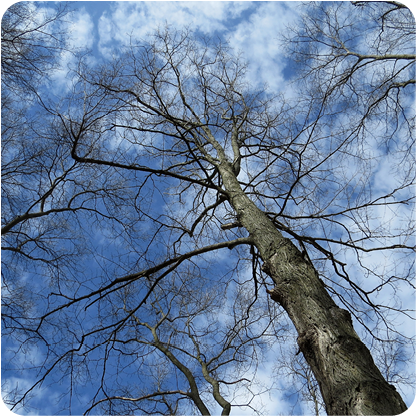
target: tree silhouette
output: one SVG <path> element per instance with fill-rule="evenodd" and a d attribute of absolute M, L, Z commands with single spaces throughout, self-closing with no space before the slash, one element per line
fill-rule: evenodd
<path fill-rule="evenodd" d="M 232 406 L 248 407 L 252 412 L 263 413 L 252 405 L 257 393 L 268 388 L 256 383 L 256 372 L 264 354 L 296 330 L 298 346 L 318 384 L 328 415 L 398 414 L 407 408 L 400 395 L 375 365 L 369 350 L 353 328 L 352 316 L 375 340 L 400 341 L 406 336 L 397 331 L 394 313 L 409 316 L 396 292 L 413 286 L 411 205 L 413 128 L 401 94 L 414 83 L 406 77 L 414 64 L 411 54 L 385 58 L 391 75 L 382 69 L 369 85 L 361 72 L 382 59 L 373 53 L 355 52 L 341 37 L 346 29 L 356 34 L 355 27 L 345 22 L 328 43 L 324 24 L 338 28 L 330 18 L 343 16 L 342 6 L 317 9 L 294 45 L 293 56 L 307 57 L 306 87 L 293 102 L 269 93 L 267 89 L 254 90 L 245 77 L 246 63 L 225 44 L 185 30 L 159 29 L 145 41 L 132 40 L 129 48 L 99 67 L 82 58 L 73 73 L 71 89 L 59 102 L 43 99 L 21 126 L 8 125 L 10 147 L 5 153 L 4 205 L 2 229 L 4 257 L 3 326 L 6 339 L 21 343 L 23 349 L 38 348 L 42 358 L 28 365 L 37 376 L 34 384 L 9 394 L 12 409 L 28 403 L 40 386 L 59 382 L 67 385 L 60 403 L 64 409 L 79 400 L 86 413 L 131 414 L 229 414 Z M 404 26 L 389 23 L 397 11 L 406 16 L 408 12 L 394 4 L 369 6 L 379 13 L 378 47 L 384 48 L 385 29 L 404 32 Z M 375 186 L 381 163 L 396 171 L 385 187 Z M 307 381 L 318 411 L 316 381 Z M 375 265 L 374 253 L 386 254 L 386 264 Z M 87 401 L 80 398 L 86 385 L 95 390 Z M 392 294 L 391 302 L 378 300 L 380 291 Z M 407 140 L 398 143 L 398 134 L 408 132 Z M 397 49 L 408 40 L 398 35 Z M 331 50 L 323 53 L 320 42 Z"/>

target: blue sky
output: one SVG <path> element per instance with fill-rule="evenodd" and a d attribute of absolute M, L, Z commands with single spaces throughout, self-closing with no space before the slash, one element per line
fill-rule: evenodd
<path fill-rule="evenodd" d="M 298 16 L 294 3 L 280 2 L 134 2 L 81 2 L 75 2 L 79 12 L 75 15 L 71 28 L 74 46 L 91 48 L 97 59 L 110 57 L 114 49 L 127 44 L 131 36 L 143 38 L 156 27 L 167 24 L 177 28 L 188 26 L 205 34 L 219 36 L 229 40 L 231 46 L 237 51 L 242 51 L 250 64 L 251 82 L 261 85 L 266 82 L 271 88 L 278 90 L 285 88 L 284 79 L 286 64 L 278 39 L 278 33 Z"/>
<path fill-rule="evenodd" d="M 253 86 L 261 87 L 266 83 L 271 91 L 284 93 L 288 97 L 292 96 L 292 86 L 288 81 L 293 73 L 277 36 L 289 25 L 295 24 L 299 16 L 296 2 L 130 2 L 89 2 L 77 1 L 73 4 L 77 10 L 68 26 L 71 32 L 71 45 L 77 48 L 86 48 L 92 50 L 91 62 L 97 63 L 110 58 L 129 43 L 130 36 L 142 39 L 160 25 L 168 24 L 179 29 L 186 26 L 207 35 L 218 36 L 228 41 L 231 47 L 240 52 L 248 62 L 247 81 Z M 65 93 L 70 88 L 70 82 L 67 77 L 67 70 L 76 64 L 75 58 L 70 54 L 62 54 L 62 68 L 52 76 L 52 90 L 56 96 Z M 272 414 L 287 414 L 291 408 L 291 402 L 278 394 L 272 398 L 267 395 L 262 399 Z M 43 407 L 50 399 L 59 397 L 59 389 L 53 386 L 48 386 L 37 390 L 37 403 Z M 259 370 L 258 377 L 262 382 L 267 384 L 271 376 L 269 372 L 273 359 L 269 356 L 264 369 Z M 381 165 L 375 179 L 381 190 L 386 186 L 389 175 Z M 373 257 L 369 255 L 369 263 L 384 268 L 384 257 Z M 36 363 L 41 360 L 40 353 L 34 349 L 28 356 Z M 10 383 L 28 384 L 32 382 L 10 376 Z M 408 294 L 403 294 L 406 305 L 414 305 L 414 297 L 408 298 Z M 47 414 L 53 410 L 47 406 L 39 411 L 39 414 Z M 403 324 L 405 333 L 410 332 L 410 322 Z M 380 217 L 392 218 L 392 214 L 381 212 Z M 227 260 L 226 250 L 222 256 Z M 302 409 L 296 409 L 296 413 L 301 413 Z M 104 237 L 103 246 L 107 245 Z M 66 414 L 61 409 L 60 414 Z M 351 258 L 353 266 L 355 260 Z"/>
<path fill-rule="evenodd" d="M 128 43 L 131 35 L 136 37 L 143 38 L 157 27 L 167 23 L 177 28 L 187 25 L 193 30 L 227 39 L 236 51 L 242 51 L 250 63 L 248 74 L 249 82 L 260 87 L 265 83 L 277 91 L 286 89 L 284 73 L 286 64 L 277 40 L 279 30 L 296 18 L 297 14 L 291 4 L 268 2 L 262 3 L 242 2 L 75 2 L 73 6 L 77 9 L 68 25 L 71 35 L 70 44 L 75 48 L 86 48 L 92 51 L 91 62 L 98 63 L 107 59 Z M 62 393 L 60 384 L 50 385 L 44 384 L 34 391 L 34 402 L 30 414 L 66 414 L 64 410 L 55 409 L 53 402 Z M 63 53 L 61 59 L 61 69 L 52 74 L 51 92 L 57 97 L 67 92 L 71 84 L 67 76 L 68 69 L 76 65 L 76 60 L 70 53 Z M 271 414 L 287 414 L 294 398 L 290 401 L 277 394 L 272 397 L 267 393 L 258 399 L 255 405 L 263 404 Z M 28 387 L 35 381 L 35 376 L 26 372 L 25 377 L 2 373 L 10 387 L 16 384 L 21 388 Z M 110 250 L 115 242 L 109 243 L 109 237 L 103 234 L 94 241 L 102 256 L 111 256 Z M 41 364 L 43 351 L 33 347 L 26 354 L 22 364 Z M 270 384 L 271 363 L 267 361 L 264 367 L 258 370 L 257 377 L 261 383 Z M 95 391 L 94 381 L 84 385 L 85 396 L 91 398 Z M 80 414 L 85 410 L 84 404 L 78 405 L 74 395 L 73 405 L 74 409 L 73 413 Z M 216 254 L 216 261 L 227 260 L 230 251 L 226 250 Z M 251 413 L 246 409 L 240 409 L 240 413 L 245 414 Z M 28 273 L 27 280 L 38 280 Z M 84 266 L 91 269 L 92 261 Z M 18 352 L 18 343 L 13 347 Z M 8 356 L 4 354 L 2 358 L 7 360 Z M 65 388 L 65 380 L 62 387 Z"/>

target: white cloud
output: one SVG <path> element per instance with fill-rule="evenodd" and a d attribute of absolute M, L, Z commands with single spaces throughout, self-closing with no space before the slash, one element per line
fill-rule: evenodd
<path fill-rule="evenodd" d="M 274 90 L 284 87 L 283 71 L 284 67 L 284 56 L 278 40 L 278 33 L 297 17 L 294 7 L 290 7 L 284 2 L 264 2 L 260 3 L 246 2 L 116 2 L 109 13 L 103 14 L 98 21 L 99 41 L 99 50 L 106 57 L 110 57 L 113 47 L 128 44 L 131 36 L 137 39 L 141 39 L 161 25 L 167 24 L 177 28 L 189 27 L 207 34 L 221 33 L 229 39 L 232 47 L 239 51 L 243 51 L 245 58 L 249 60 L 249 77 L 251 83 L 261 85 L 266 83 Z M 238 20 L 242 13 L 254 9 L 249 19 Z"/>
<path fill-rule="evenodd" d="M 245 374 L 246 378 L 251 380 L 252 384 L 247 387 L 242 385 L 233 393 L 233 403 L 238 404 L 245 404 L 249 403 L 250 407 L 245 407 L 233 406 L 231 415 L 248 416 L 254 415 L 254 410 L 260 412 L 264 415 L 276 416 L 281 415 L 289 415 L 293 414 L 294 405 L 287 395 L 288 386 L 281 385 L 282 378 L 277 375 L 275 367 L 277 363 L 276 355 L 271 351 L 267 358 L 258 367 L 254 367 Z"/>
<path fill-rule="evenodd" d="M 231 35 L 230 38 L 231 45 L 237 50 L 243 51 L 245 57 L 249 62 L 249 76 L 252 83 L 260 85 L 266 83 L 272 90 L 282 90 L 284 86 L 283 69 L 284 71 L 284 54 L 282 48 L 279 43 L 278 37 L 280 32 L 297 17 L 297 13 L 284 2 L 265 2 L 260 4 L 256 11 L 251 16 L 249 20 L 242 21 Z"/>
<path fill-rule="evenodd" d="M 112 49 L 111 45 L 113 40 L 115 37 L 116 27 L 109 16 L 105 12 L 100 18 L 98 22 L 98 32 L 99 36 L 98 47 L 99 52 L 106 58 L 110 58 L 112 53 Z"/>
<path fill-rule="evenodd" d="M 111 46 L 115 46 L 111 41 L 116 41 L 123 45 L 128 43 L 131 36 L 141 39 L 159 26 L 167 24 L 177 28 L 189 27 L 195 30 L 199 30 L 207 34 L 217 31 L 229 31 L 230 19 L 235 19 L 246 9 L 252 6 L 252 2 L 219 2 L 116 2 L 110 13 L 103 14 L 99 21 L 100 51 L 107 57 Z"/>
<path fill-rule="evenodd" d="M 40 415 L 39 405 L 42 404 L 42 415 L 51 415 L 55 412 L 53 406 L 59 398 L 59 392 L 56 392 L 48 387 L 46 387 L 41 384 L 37 385 L 34 389 L 31 390 L 36 381 L 27 376 L 25 377 L 16 377 L 12 376 L 2 380 L 2 395 L 3 403 L 7 408 L 2 410 L 2 416 L 19 414 L 26 415 Z M 10 412 L 10 405 L 5 403 L 14 399 L 15 392 L 21 393 L 28 392 L 28 398 L 34 398 L 37 404 L 36 406 L 29 402 L 31 405 L 27 406 L 28 401 L 22 402 Z"/>
<path fill-rule="evenodd" d="M 84 10 L 86 9 L 81 9 L 79 12 L 75 13 L 74 18 L 71 23 L 69 27 L 70 35 L 70 47 L 81 48 L 90 48 L 93 46 L 94 38 L 94 24 L 89 14 Z"/>
<path fill-rule="evenodd" d="M 75 65 L 77 59 L 72 51 L 83 49 L 89 49 L 93 47 L 94 41 L 94 24 L 89 14 L 83 9 L 79 10 L 81 11 L 75 12 L 71 21 L 66 29 L 69 33 L 68 46 L 68 50 L 62 52 L 60 58 L 59 69 L 54 72 L 51 77 L 54 92 L 59 91 L 66 90 L 70 87 L 72 80 L 68 75 L 69 69 Z"/>

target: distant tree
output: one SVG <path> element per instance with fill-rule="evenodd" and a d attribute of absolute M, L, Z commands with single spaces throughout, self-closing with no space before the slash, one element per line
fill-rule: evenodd
<path fill-rule="evenodd" d="M 315 100 L 319 109 L 332 108 L 335 115 L 346 112 L 349 117 L 349 128 L 352 135 L 373 135 L 372 129 L 378 126 L 379 144 L 385 144 L 389 149 L 394 135 L 400 131 L 408 139 L 396 144 L 403 151 L 402 146 L 410 146 L 413 142 L 415 126 L 415 113 L 412 105 L 415 89 L 415 20 L 409 9 L 402 4 L 394 1 L 355 1 L 350 4 L 339 2 L 311 2 L 306 6 L 308 10 L 303 16 L 303 24 L 290 30 L 284 41 L 289 54 L 296 63 L 303 81 L 303 91 L 307 100 Z"/>
<path fill-rule="evenodd" d="M 290 387 L 284 385 L 282 388 L 284 395 L 290 398 L 291 396 L 296 395 L 300 400 L 308 406 L 310 412 L 309 415 L 322 415 L 325 408 L 320 392 L 320 389 L 311 369 L 302 356 L 303 355 L 298 354 L 298 348 L 285 351 L 281 353 L 281 360 L 277 362 L 275 370 L 277 376 L 289 381 Z"/>
<path fill-rule="evenodd" d="M 36 89 L 38 83 L 45 80 L 45 76 L 58 66 L 59 60 L 59 54 L 66 49 L 66 44 L 68 32 L 62 24 L 70 11 L 66 2 L 62 2 L 55 8 L 43 9 L 32 2 L 23 1 L 11 5 L 3 16 L 1 27 L 1 49 L 2 89 L 7 91 L 11 90 L 28 92 Z"/>
<path fill-rule="evenodd" d="M 412 128 L 401 144 L 397 137 L 402 132 L 372 100 L 367 108 L 352 105 L 355 94 L 343 103 L 337 76 L 320 79 L 314 71 L 306 75 L 317 80 L 295 103 L 252 88 L 245 79 L 245 63 L 224 44 L 188 32 L 158 29 L 147 41 L 133 42 L 126 52 L 97 68 L 80 60 L 70 93 L 54 106 L 42 100 L 42 124 L 17 134 L 33 146 L 21 148 L 17 139 L 5 156 L 11 183 L 5 182 L 2 228 L 3 241 L 4 331 L 8 344 L 16 340 L 24 351 L 35 344 L 43 359 L 24 367 L 36 372 L 36 381 L 28 388 L 12 392 L 7 400 L 14 409 L 25 404 L 41 385 L 67 384 L 65 409 L 80 401 L 86 412 L 161 414 L 230 412 L 232 406 L 251 406 L 260 389 L 252 379 L 266 349 L 273 348 L 289 329 L 281 314 L 285 310 L 297 334 L 298 354 L 303 354 L 317 381 L 328 415 L 399 414 L 407 408 L 400 395 L 375 365 L 370 352 L 353 328 L 352 316 L 378 341 L 384 332 L 388 344 L 407 336 L 398 334 L 392 314 L 412 315 L 402 308 L 395 292 L 413 287 L 412 194 Z M 384 187 L 375 186 L 381 165 L 396 172 Z M 395 113 L 407 128 L 409 117 L 405 109 Z M 349 83 L 363 94 L 366 78 Z M 85 403 L 86 386 L 95 386 L 95 394 Z M 8 356 L 8 366 L 21 366 L 20 358 Z M 379 130 L 385 131 L 383 152 L 379 151 Z M 389 93 L 411 87 L 410 82 L 383 95 L 390 104 Z M 377 300 L 381 291 L 391 295 L 391 302 Z M 373 6 L 387 20 L 384 6 Z M 381 253 L 381 264 L 375 265 L 374 253 Z M 316 395 L 316 384 L 312 379 L 308 389 Z M 25 159 L 13 159 L 24 150 Z"/>
<path fill-rule="evenodd" d="M 34 108 L 34 99 L 40 86 L 59 65 L 60 53 L 66 49 L 67 31 L 59 30 L 59 26 L 71 12 L 66 3 L 61 3 L 55 8 L 43 8 L 32 2 L 18 2 L 9 7 L 2 17 L 1 31 L 2 111 L 2 226 L 6 226 L 2 231 L 2 235 L 20 223 L 31 217 L 34 213 L 29 213 L 41 200 L 33 195 L 39 195 L 43 186 L 39 180 L 39 173 L 43 171 L 43 175 L 47 175 L 48 168 L 45 156 L 45 145 L 39 137 L 40 130 L 46 121 L 37 119 L 38 114 Z M 28 294 L 21 283 L 14 279 L 15 290 L 10 298 L 5 287 L 2 294 L 2 303 L 11 309 L 13 318 L 27 313 L 30 303 L 24 294 Z M 23 229 L 13 230 L 8 236 L 12 239 L 20 233 L 25 241 Z M 18 274 L 19 266 L 11 260 L 10 268 L 17 268 L 14 272 Z M 6 225 L 4 220 L 11 218 L 15 221 Z M 12 249 L 19 252 L 21 248 L 17 245 Z M 27 243 L 32 239 L 27 235 Z M 3 281 L 2 286 L 7 285 L 7 281 Z M 30 261 L 30 254 L 26 257 Z M 23 212 L 28 208 L 28 213 Z"/>

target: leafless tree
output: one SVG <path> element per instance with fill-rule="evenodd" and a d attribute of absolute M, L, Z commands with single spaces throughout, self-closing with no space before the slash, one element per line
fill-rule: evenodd
<path fill-rule="evenodd" d="M 309 414 L 318 416 L 323 414 L 325 407 L 321 396 L 319 387 L 310 367 L 299 353 L 298 349 L 295 345 L 294 348 L 290 350 L 286 350 L 281 353 L 281 360 L 277 363 L 275 371 L 280 379 L 288 381 L 288 387 L 284 383 L 281 389 L 286 397 L 292 398 L 291 396 L 295 395 L 303 402 L 307 405 L 311 412 Z M 298 405 L 296 401 L 294 405 Z"/>
<path fill-rule="evenodd" d="M 3 92 L 10 89 L 15 93 L 19 92 L 26 95 L 30 91 L 36 91 L 37 85 L 40 81 L 44 82 L 46 77 L 53 69 L 57 68 L 59 54 L 66 49 L 66 43 L 68 36 L 67 30 L 63 30 L 61 25 L 69 15 L 70 11 L 67 3 L 63 2 L 56 8 L 43 9 L 30 2 L 19 2 L 10 6 L 2 18 L 1 31 L 1 52 L 2 84 Z"/>
<path fill-rule="evenodd" d="M 253 301 L 249 294 L 244 294 L 244 286 L 236 286 L 231 307 L 227 295 L 229 283 L 225 281 L 212 290 L 202 290 L 206 285 L 204 277 L 190 270 L 178 276 L 173 273 L 167 285 L 155 287 L 147 306 L 146 322 L 134 313 L 137 300 L 135 286 L 125 287 L 120 294 L 121 318 L 128 314 L 130 319 L 111 341 L 112 348 L 123 352 L 135 369 L 140 369 L 144 379 L 142 384 L 136 387 L 126 380 L 125 372 L 120 372 L 116 369 L 113 374 L 102 375 L 100 389 L 105 396 L 94 401 L 87 413 L 98 407 L 107 414 L 114 408 L 123 413 L 158 414 L 193 414 L 210 415 L 209 409 L 216 410 L 215 402 L 222 415 L 229 415 L 232 404 L 230 400 L 235 398 L 236 392 L 245 392 L 245 401 L 240 404 L 233 401 L 234 406 L 251 407 L 251 401 L 255 395 L 251 393 L 251 386 L 256 382 L 252 379 L 256 372 L 257 360 L 261 357 L 268 339 L 275 338 L 270 312 Z M 117 394 L 111 395 L 113 389 Z"/>
<path fill-rule="evenodd" d="M 403 153 L 411 145 L 415 127 L 415 116 L 412 106 L 415 84 L 415 20 L 409 9 L 402 4 L 394 1 L 376 2 L 355 1 L 350 3 L 330 3 L 312 2 L 306 5 L 307 10 L 303 13 L 303 24 L 294 28 L 290 28 L 283 42 L 289 54 L 297 64 L 303 80 L 303 91 L 309 101 L 313 96 L 320 108 L 323 104 L 332 106 L 336 115 L 346 111 L 349 117 L 352 134 L 372 135 L 373 129 L 383 124 L 378 131 L 379 143 L 389 147 L 394 146 L 392 136 L 399 131 L 408 138 L 401 144 L 396 144 Z"/>
<path fill-rule="evenodd" d="M 371 102 L 369 115 L 357 107 L 344 106 L 331 82 L 314 83 L 317 95 L 310 90 L 295 104 L 265 90 L 254 91 L 245 78 L 245 62 L 224 44 L 185 31 L 159 30 L 147 40 L 135 43 L 111 62 L 93 69 L 81 59 L 70 94 L 55 106 L 42 101 L 43 125 L 28 134 L 49 139 L 38 158 L 34 148 L 22 164 L 34 167 L 36 188 L 26 189 L 23 180 L 6 192 L 8 208 L 2 230 L 7 267 L 4 279 L 10 291 L 32 290 L 33 309 L 17 315 L 11 295 L 4 328 L 27 347 L 36 342 L 41 347 L 42 361 L 31 365 L 37 372 L 36 382 L 11 399 L 14 409 L 25 403 L 40 385 L 70 380 L 66 398 L 70 406 L 80 400 L 82 387 L 98 380 L 96 392 L 83 411 L 115 413 L 173 414 L 191 410 L 205 415 L 217 410 L 226 415 L 236 405 L 252 407 L 252 394 L 240 403 L 238 390 L 254 391 L 247 375 L 263 360 L 260 354 L 286 327 L 279 313 L 285 310 L 298 335 L 297 343 L 318 384 L 328 414 L 398 414 L 407 408 L 400 395 L 381 373 L 352 325 L 363 326 L 374 340 L 399 338 L 395 315 L 411 316 L 411 312 L 403 309 L 396 291 L 413 288 L 412 196 L 411 143 L 397 145 L 394 158 L 390 152 L 375 153 L 375 139 L 368 131 L 378 123 L 391 130 L 384 143 L 393 145 L 398 133 Z M 381 163 L 397 167 L 389 189 L 373 186 Z M 31 264 L 31 283 L 14 278 L 16 264 L 24 271 Z M 380 292 L 392 295 L 389 301 L 378 301 Z M 351 81 L 351 88 L 361 89 L 363 84 Z M 375 253 L 381 263 L 375 266 Z"/>

